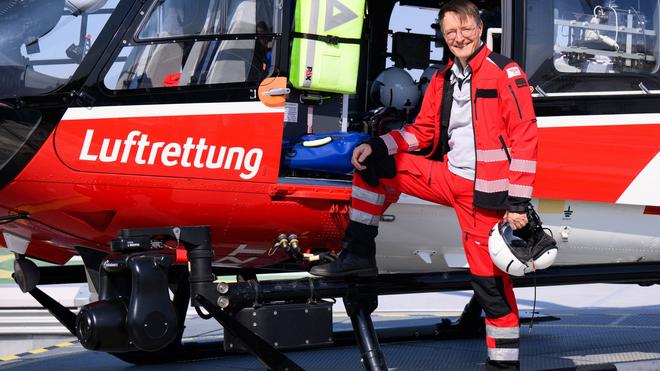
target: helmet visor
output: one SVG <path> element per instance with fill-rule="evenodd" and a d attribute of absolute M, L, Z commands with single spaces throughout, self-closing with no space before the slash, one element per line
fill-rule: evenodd
<path fill-rule="evenodd" d="M 528 262 L 531 258 L 530 254 L 530 250 L 528 247 L 527 241 L 515 235 L 513 230 L 508 223 L 500 222 L 500 226 L 499 228 L 502 238 L 507 245 L 514 256 L 524 263 Z"/>
<path fill-rule="evenodd" d="M 500 223 L 500 233 L 504 240 L 510 247 L 515 248 L 526 248 L 528 243 L 524 240 L 514 235 L 514 231 L 513 230 L 508 223 Z"/>

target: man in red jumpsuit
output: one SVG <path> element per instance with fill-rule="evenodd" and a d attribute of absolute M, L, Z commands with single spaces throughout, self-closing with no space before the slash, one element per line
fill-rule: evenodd
<path fill-rule="evenodd" d="M 491 228 L 502 219 L 518 230 L 528 223 L 526 212 L 531 196 L 535 177 L 537 150 L 537 129 L 530 91 L 525 74 L 513 60 L 490 51 L 480 40 L 483 28 L 477 7 L 467 0 L 454 0 L 443 6 L 439 14 L 440 26 L 449 49 L 455 57 L 443 72 L 436 73 L 426 91 L 420 112 L 413 124 L 370 140 L 354 149 L 352 161 L 360 176 L 354 176 L 349 224 L 344 241 L 344 249 L 335 262 L 311 268 L 311 274 L 331 277 L 376 275 L 375 243 L 380 217 L 401 192 L 454 208 L 460 224 L 465 253 L 469 264 L 475 296 L 485 311 L 488 353 L 487 369 L 518 369 L 519 316 L 510 277 L 493 264 L 488 251 L 488 239 Z"/>

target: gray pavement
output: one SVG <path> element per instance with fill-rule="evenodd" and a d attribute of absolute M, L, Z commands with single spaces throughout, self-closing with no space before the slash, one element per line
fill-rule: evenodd
<path fill-rule="evenodd" d="M 536 322 L 531 330 L 526 325 L 521 328 L 521 360 L 523 370 L 536 370 L 570 368 L 602 365 L 595 369 L 640 370 L 660 370 L 660 286 L 643 287 L 632 285 L 578 285 L 561 287 L 542 287 L 537 289 L 536 310 L 545 315 L 561 317 L 560 321 Z M 190 369 L 257 370 L 263 368 L 252 356 L 234 356 L 227 358 L 142 367 L 132 366 L 104 353 L 85 351 L 79 344 L 57 347 L 38 354 L 24 354 L 14 359 L 2 358 L 2 342 L 0 342 L 0 360 L 0 369 L 98 370 L 141 369 Z M 483 339 L 464 339 L 387 343 L 382 346 L 390 370 L 482 370 L 486 351 Z M 457 316 L 471 296 L 470 292 L 386 296 L 381 297 L 379 308 L 373 317 L 377 328 L 436 323 L 443 316 Z M 288 356 L 306 370 L 360 370 L 358 349 L 352 347 L 318 349 L 310 351 L 288 352 Z M 184 336 L 184 341 L 199 342 L 222 339 L 222 329 L 216 322 L 203 320 L 191 315 Z M 521 311 L 531 311 L 534 296 L 532 287 L 515 290 Z M 343 306 L 339 302 L 334 309 L 334 327 L 336 331 L 350 329 L 350 321 L 344 312 Z"/>

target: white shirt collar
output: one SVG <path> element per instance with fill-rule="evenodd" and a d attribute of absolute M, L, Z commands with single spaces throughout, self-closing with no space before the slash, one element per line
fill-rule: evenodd
<path fill-rule="evenodd" d="M 452 67 L 451 69 L 452 73 L 452 80 L 458 79 L 460 80 L 464 80 L 469 77 L 470 77 L 471 73 L 471 68 L 469 64 L 464 68 L 461 68 L 460 64 L 457 61 Z"/>
<path fill-rule="evenodd" d="M 451 69 L 452 73 L 451 79 L 452 83 L 455 82 L 456 78 L 462 81 L 471 76 L 472 70 L 471 71 L 471 67 L 468 63 L 465 68 L 461 68 L 460 63 L 459 61 L 455 59 L 453 65 Z M 479 48 L 483 43 L 480 39 Z"/>

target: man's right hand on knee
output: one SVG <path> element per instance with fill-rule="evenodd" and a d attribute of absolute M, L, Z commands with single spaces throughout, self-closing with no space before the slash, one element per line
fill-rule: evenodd
<path fill-rule="evenodd" d="M 372 154 L 372 149 L 370 145 L 366 143 L 363 143 L 356 147 L 353 152 L 351 161 L 353 165 L 356 169 L 361 171 L 366 169 L 364 163 L 368 157 Z"/>

